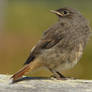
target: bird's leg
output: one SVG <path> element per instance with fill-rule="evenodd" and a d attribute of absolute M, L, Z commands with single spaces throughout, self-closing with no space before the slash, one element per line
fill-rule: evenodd
<path fill-rule="evenodd" d="M 66 77 L 64 76 L 59 72 L 55 70 L 50 69 L 50 71 L 54 74 L 50 77 L 55 78 L 59 80 L 67 80 L 68 79 L 75 80 L 77 78 L 70 77 Z"/>
<path fill-rule="evenodd" d="M 59 80 L 62 80 L 60 79 L 64 80 L 67 78 L 65 77 L 60 73 L 52 69 L 48 69 L 54 74 L 50 77 L 53 77 Z"/>
<path fill-rule="evenodd" d="M 56 71 L 57 74 L 62 78 L 67 78 L 59 72 Z"/>

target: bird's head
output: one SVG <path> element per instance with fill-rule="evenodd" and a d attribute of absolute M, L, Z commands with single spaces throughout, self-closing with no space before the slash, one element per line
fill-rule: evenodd
<path fill-rule="evenodd" d="M 80 12 L 75 9 L 69 8 L 61 8 L 57 10 L 51 10 L 49 11 L 55 14 L 60 17 L 67 17 L 72 16 L 76 14 L 80 14 Z"/>
<path fill-rule="evenodd" d="M 59 18 L 59 20 L 67 22 L 65 21 L 69 22 L 71 21 L 74 22 L 72 21 L 77 22 L 81 21 L 82 22 L 81 20 L 84 20 L 85 22 L 85 19 L 79 11 L 75 9 L 71 8 L 61 8 L 57 10 L 49 10 L 53 13 L 56 14 Z"/>

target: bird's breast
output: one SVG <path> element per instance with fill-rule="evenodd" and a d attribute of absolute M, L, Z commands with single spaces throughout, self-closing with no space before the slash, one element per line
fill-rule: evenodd
<path fill-rule="evenodd" d="M 65 51 L 61 53 L 60 50 L 59 50 L 55 48 L 50 49 L 46 50 L 44 50 L 40 56 L 40 59 L 44 64 L 45 65 L 50 68 L 53 68 L 59 71 L 65 70 L 71 68 L 75 65 L 76 65 L 78 61 L 79 61 L 81 56 L 82 56 L 83 50 L 83 48 L 81 44 L 77 45 L 79 46 L 75 46 L 77 47 L 74 49 L 70 52 L 69 53 L 66 49 Z"/>
<path fill-rule="evenodd" d="M 77 64 L 81 57 L 83 52 L 83 48 L 82 44 L 79 44 L 77 48 L 76 48 L 72 51 L 70 51 L 72 52 L 68 54 L 67 53 L 68 57 L 66 61 L 62 63 L 57 67 L 56 68 L 57 71 L 61 71 L 72 68 Z"/>

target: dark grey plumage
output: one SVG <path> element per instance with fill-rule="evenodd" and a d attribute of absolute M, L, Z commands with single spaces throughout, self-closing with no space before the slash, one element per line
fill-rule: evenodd
<path fill-rule="evenodd" d="M 52 26 L 44 32 L 41 38 L 36 45 L 32 50 L 29 57 L 25 63 L 25 65 L 31 64 L 33 62 L 38 62 L 38 60 L 41 64 L 43 66 L 47 67 L 54 75 L 57 79 L 61 77 L 64 77 L 58 72 L 60 72 L 66 69 L 71 68 L 79 61 L 81 56 L 82 56 L 83 51 L 89 37 L 90 32 L 90 28 L 88 24 L 88 22 L 80 12 L 75 9 L 69 8 L 62 8 L 55 11 L 50 11 L 57 15 L 59 19 L 57 23 Z M 36 61 L 34 60 L 39 59 Z"/>

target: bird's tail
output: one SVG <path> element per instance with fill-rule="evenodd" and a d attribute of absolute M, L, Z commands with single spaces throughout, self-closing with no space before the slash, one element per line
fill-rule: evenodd
<path fill-rule="evenodd" d="M 11 77 L 13 80 L 14 81 L 20 79 L 23 75 L 28 73 L 30 71 L 34 70 L 39 67 L 41 66 L 40 62 L 36 62 L 35 61 L 31 62 L 31 63 L 26 65 L 16 73 Z"/>
<path fill-rule="evenodd" d="M 30 70 L 30 65 L 28 65 L 30 64 L 26 65 L 16 73 L 11 77 L 14 81 L 15 80 L 19 79 L 26 73 Z"/>

